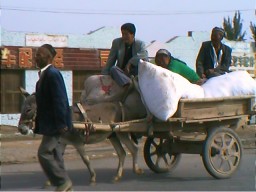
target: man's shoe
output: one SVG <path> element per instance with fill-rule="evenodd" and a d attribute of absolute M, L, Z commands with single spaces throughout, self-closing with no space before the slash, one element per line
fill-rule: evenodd
<path fill-rule="evenodd" d="M 62 192 L 68 191 L 72 191 L 72 182 L 69 180 L 67 181 L 61 185 L 56 187 L 55 191 L 64 191 Z"/>
<path fill-rule="evenodd" d="M 48 179 L 44 184 L 42 188 L 47 188 L 53 185 L 51 183 Z"/>

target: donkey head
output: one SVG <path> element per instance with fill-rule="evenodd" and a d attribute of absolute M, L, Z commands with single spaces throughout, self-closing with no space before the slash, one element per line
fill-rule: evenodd
<path fill-rule="evenodd" d="M 37 110 L 35 94 L 29 94 L 26 90 L 21 87 L 20 88 L 21 94 L 25 97 L 25 101 L 22 107 L 21 115 L 20 118 L 18 126 L 18 129 L 21 134 L 26 135 L 34 132 L 31 130 L 33 129 L 33 125 L 36 115 L 36 110 Z"/>

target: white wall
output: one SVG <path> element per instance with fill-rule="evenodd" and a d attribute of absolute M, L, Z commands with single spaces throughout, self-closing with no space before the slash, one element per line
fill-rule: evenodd
<path fill-rule="evenodd" d="M 25 73 L 25 85 L 27 86 L 23 87 L 31 94 L 36 91 L 35 90 L 36 83 L 38 80 L 38 71 L 36 70 L 26 70 Z M 67 91 L 69 103 L 70 107 L 72 104 L 73 97 L 72 90 L 72 84 L 73 80 L 72 71 L 61 71 L 61 72 L 63 76 Z M 17 126 L 20 116 L 20 114 L 1 114 L 0 123 L 2 125 L 6 125 Z"/>

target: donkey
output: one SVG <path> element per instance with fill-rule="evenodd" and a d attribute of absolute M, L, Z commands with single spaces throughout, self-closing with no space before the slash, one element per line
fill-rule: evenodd
<path fill-rule="evenodd" d="M 103 141 L 109 139 L 114 148 L 118 155 L 119 161 L 117 172 L 113 179 L 114 182 L 119 181 L 122 177 L 123 173 L 123 169 L 126 153 L 122 145 L 122 142 L 130 152 L 133 158 L 133 171 L 137 174 L 143 174 L 143 170 L 139 167 L 137 162 L 138 158 L 138 146 L 131 139 L 129 133 L 123 132 L 118 133 L 108 132 L 97 132 L 97 129 L 95 132 L 91 132 L 89 137 L 87 139 L 84 134 L 78 131 L 74 131 L 73 133 L 66 134 L 61 137 L 61 143 L 66 146 L 67 145 L 73 145 L 77 150 L 83 161 L 86 165 L 90 173 L 90 183 L 92 184 L 96 183 L 96 174 L 90 163 L 89 158 L 85 151 L 84 144 L 91 144 Z M 125 121 L 136 119 L 145 118 L 146 114 L 147 113 L 141 100 L 139 93 L 134 89 L 127 97 L 121 109 L 119 102 L 112 102 L 100 103 L 88 106 L 88 105 L 83 104 L 83 107 L 86 111 L 87 115 L 92 122 L 96 122 L 109 123 Z M 18 130 L 23 134 L 28 134 L 29 130 L 33 129 L 33 123 L 35 119 L 36 115 L 36 105 L 35 94 L 29 94 L 24 88 L 20 88 L 21 93 L 25 96 L 25 101 L 23 105 L 19 122 L 18 126 Z M 77 113 L 74 113 L 74 107 L 71 107 L 73 116 L 73 120 L 81 120 L 81 115 L 77 115 Z"/>

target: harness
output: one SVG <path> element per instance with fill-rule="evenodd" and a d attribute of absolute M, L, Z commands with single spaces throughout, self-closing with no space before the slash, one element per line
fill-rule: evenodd
<path fill-rule="evenodd" d="M 124 107 L 122 102 L 119 102 L 119 106 L 121 109 L 121 121 L 124 122 L 125 118 L 125 114 Z"/>
<path fill-rule="evenodd" d="M 91 131 L 95 131 L 93 125 L 92 121 L 89 119 L 86 112 L 81 104 L 82 103 L 78 103 L 76 104 L 84 119 L 85 123 L 84 122 L 85 127 L 85 131 L 84 133 L 86 142 L 87 142 Z"/>
<path fill-rule="evenodd" d="M 94 129 L 93 123 L 87 115 L 86 110 L 82 105 L 81 103 L 76 103 L 77 107 L 82 115 L 84 120 L 84 127 L 85 127 L 84 132 L 86 143 L 88 140 L 91 132 L 95 132 L 95 127 Z M 35 126 L 35 120 L 37 112 L 35 110 L 35 112 L 32 118 L 27 120 L 24 120 L 20 123 L 25 124 L 34 132 Z M 125 118 L 125 112 L 123 104 L 120 102 L 118 102 L 118 106 L 119 106 L 121 110 L 121 121 L 124 122 Z M 114 130 L 114 127 L 113 128 Z"/>
<path fill-rule="evenodd" d="M 88 117 L 86 111 L 82 105 L 80 104 L 82 103 L 78 103 L 76 104 L 79 110 L 83 117 L 84 121 L 85 131 L 84 133 L 86 142 L 87 142 L 91 132 L 95 132 L 95 127 L 94 129 L 93 123 Z M 120 107 L 121 111 L 121 121 L 124 122 L 125 118 L 125 114 L 124 107 L 122 103 L 123 102 L 118 102 L 118 106 Z M 112 130 L 116 128 L 113 126 L 111 126 Z"/>

